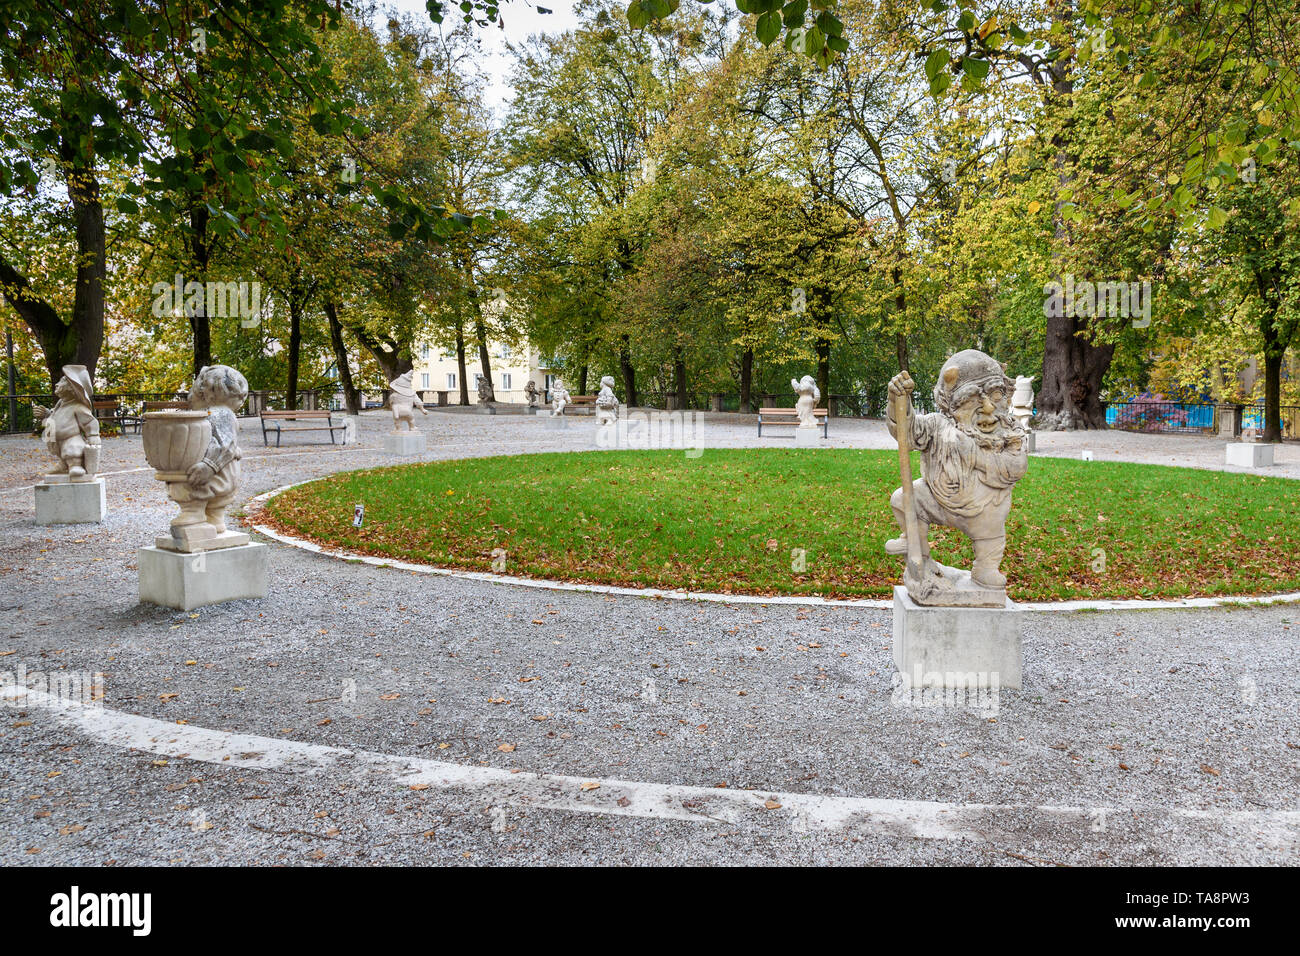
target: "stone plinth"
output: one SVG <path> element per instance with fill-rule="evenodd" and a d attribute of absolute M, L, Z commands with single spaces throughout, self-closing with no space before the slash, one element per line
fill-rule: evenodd
<path fill-rule="evenodd" d="M 548 413 L 544 420 L 548 429 L 555 430 L 565 430 L 568 426 L 567 420 L 563 415 L 557 416 L 552 416 Z"/>
<path fill-rule="evenodd" d="M 929 686 L 954 687 L 984 686 L 1017 689 L 1021 688 L 1022 672 L 1021 612 L 1009 599 L 1003 608 L 967 607 L 932 607 L 916 605 L 903 586 L 894 588 L 893 630 L 893 660 L 899 672 L 914 680 L 916 673 L 922 675 L 921 682 Z"/>
<path fill-rule="evenodd" d="M 267 591 L 268 545 L 251 543 L 246 545 L 192 553 L 184 553 L 146 546 L 138 551 L 139 597 L 140 603 L 150 603 L 186 611 L 203 606 L 235 600 L 265 598 Z"/>
<path fill-rule="evenodd" d="M 71 480 L 65 475 L 47 475 L 43 481 L 35 486 L 35 524 L 41 525 L 91 523 L 99 523 L 103 521 L 106 511 L 106 484 L 104 478 L 94 478 L 90 480 Z"/>
<path fill-rule="evenodd" d="M 1036 432 L 1032 431 L 1029 431 L 1024 441 L 1024 447 L 1028 453 L 1032 453 L 1036 451 Z"/>
<path fill-rule="evenodd" d="M 401 456 L 409 456 L 423 454 L 427 448 L 426 436 L 422 433 L 415 431 L 402 432 L 385 434 L 383 441 L 383 449 L 386 454 Z"/>
<path fill-rule="evenodd" d="M 1272 466 L 1274 462 L 1274 449 L 1272 444 L 1267 443 L 1238 442 L 1226 444 L 1226 464 L 1233 466 L 1251 468 Z"/>
<path fill-rule="evenodd" d="M 817 447 L 821 446 L 824 440 L 822 436 L 822 431 L 820 427 L 810 428 L 800 427 L 795 427 L 795 447 Z"/>

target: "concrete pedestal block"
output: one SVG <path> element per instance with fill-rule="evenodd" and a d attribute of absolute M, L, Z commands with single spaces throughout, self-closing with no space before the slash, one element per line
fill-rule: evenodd
<path fill-rule="evenodd" d="M 481 403 L 475 406 L 475 410 L 477 414 L 493 415 L 497 415 L 497 409 L 494 404 Z"/>
<path fill-rule="evenodd" d="M 550 416 L 548 413 L 544 420 L 548 429 L 555 430 L 565 430 L 568 426 L 568 421 L 563 415 L 559 416 Z"/>
<path fill-rule="evenodd" d="M 385 434 L 383 441 L 383 449 L 386 454 L 401 456 L 409 456 L 423 454 L 427 448 L 426 436 L 422 432 L 412 431 L 405 431 L 401 432 Z"/>
<path fill-rule="evenodd" d="M 359 415 L 345 415 L 342 420 L 345 427 L 341 442 L 345 445 L 355 444 L 359 442 L 359 437 L 360 419 Z"/>
<path fill-rule="evenodd" d="M 1251 468 L 1272 466 L 1274 462 L 1274 446 L 1270 443 L 1239 442 L 1226 444 L 1226 464 L 1234 466 Z"/>
<path fill-rule="evenodd" d="M 50 476 L 35 486 L 35 524 L 41 525 L 91 523 L 99 523 L 103 521 L 106 511 L 106 483 L 102 477 L 87 481 L 72 481 L 63 476 Z"/>
<path fill-rule="evenodd" d="M 1022 680 L 1021 611 L 1008 599 L 1004 608 L 957 607 L 929 607 L 915 604 L 904 587 L 896 586 L 894 590 L 893 628 L 893 660 L 900 673 L 914 685 L 941 687 L 969 687 L 978 686 L 1020 689 Z"/>
<path fill-rule="evenodd" d="M 268 546 L 259 542 L 246 545 L 203 552 L 183 553 L 152 547 L 141 548 L 138 552 L 139 597 L 140 603 L 150 603 L 186 611 L 203 606 L 235 600 L 264 598 L 267 593 Z"/>
<path fill-rule="evenodd" d="M 822 436 L 822 432 L 820 428 L 813 428 L 795 427 L 795 447 L 819 447 L 825 441 Z"/>
<path fill-rule="evenodd" d="M 1024 443 L 1027 453 L 1032 453 L 1036 451 L 1036 432 L 1032 431 L 1029 431 Z"/>

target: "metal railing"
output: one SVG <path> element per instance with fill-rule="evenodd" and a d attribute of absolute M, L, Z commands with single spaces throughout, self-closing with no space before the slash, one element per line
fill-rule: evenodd
<path fill-rule="evenodd" d="M 32 434 L 40 429 L 34 415 L 33 406 L 40 405 L 50 409 L 58 399 L 51 393 L 26 393 L 13 396 L 0 396 L 0 433 L 13 434 Z M 121 414 L 129 416 L 141 416 L 146 401 L 163 401 L 182 400 L 186 397 L 184 392 L 107 392 L 94 395 L 95 402 L 117 400 L 121 405 Z M 251 390 L 249 396 L 240 412 L 241 417 L 255 417 L 264 408 L 284 409 L 287 393 L 285 389 L 273 390 Z M 314 409 L 321 398 L 328 402 L 330 390 L 307 390 L 298 392 L 297 408 L 302 409 Z"/>
<path fill-rule="evenodd" d="M 1108 427 L 1124 430 L 1157 433 L 1178 433 L 1220 435 L 1221 417 L 1233 414 L 1231 406 L 1197 403 L 1137 400 L 1126 402 L 1103 402 Z M 1290 439 L 1300 437 L 1300 406 L 1281 406 L 1280 410 L 1283 438 Z M 1260 405 L 1242 406 L 1242 428 L 1254 428 L 1262 432 L 1264 425 L 1264 406 Z"/>

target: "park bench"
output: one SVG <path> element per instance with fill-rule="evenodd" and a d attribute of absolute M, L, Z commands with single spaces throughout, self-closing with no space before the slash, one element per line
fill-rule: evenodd
<path fill-rule="evenodd" d="M 764 407 L 759 410 L 758 423 L 758 435 L 761 436 L 763 425 L 784 425 L 799 426 L 799 417 L 797 411 L 793 408 L 786 408 Z M 822 428 L 824 438 L 828 437 L 828 410 L 823 408 L 815 408 L 814 414 Z"/>
<path fill-rule="evenodd" d="M 171 410 L 189 410 L 190 406 L 189 402 L 184 400 L 162 401 L 151 401 L 144 401 L 143 410 L 145 413 L 154 411 Z"/>
<path fill-rule="evenodd" d="M 263 410 L 260 415 L 265 444 L 269 445 L 268 431 L 274 431 L 277 436 L 277 447 L 281 446 L 282 431 L 329 431 L 331 444 L 335 444 L 334 433 L 346 431 L 346 425 L 333 423 L 331 412 L 327 410 Z M 306 424 L 284 424 L 287 422 L 303 422 Z"/>
<path fill-rule="evenodd" d="M 597 395 L 576 395 L 571 396 L 563 412 L 567 415 L 571 410 L 577 413 L 590 414 L 594 415 L 596 410 L 595 404 Z"/>
<path fill-rule="evenodd" d="M 119 433 L 124 435 L 127 427 L 139 428 L 142 420 L 139 416 L 131 414 L 124 409 L 119 399 L 97 399 L 92 401 L 92 411 L 102 427 L 106 425 L 116 429 Z"/>

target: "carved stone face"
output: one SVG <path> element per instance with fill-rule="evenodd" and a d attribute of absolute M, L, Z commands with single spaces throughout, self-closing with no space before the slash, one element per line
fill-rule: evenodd
<path fill-rule="evenodd" d="M 1003 424 L 1009 409 L 1009 396 L 1003 385 L 994 381 L 961 388 L 955 396 L 952 414 L 958 425 L 963 431 L 996 437 L 1003 431 Z"/>
<path fill-rule="evenodd" d="M 55 395 L 59 398 L 68 401 L 72 401 L 76 400 L 78 396 L 74 387 L 68 378 L 65 376 L 60 378 L 55 387 Z"/>

